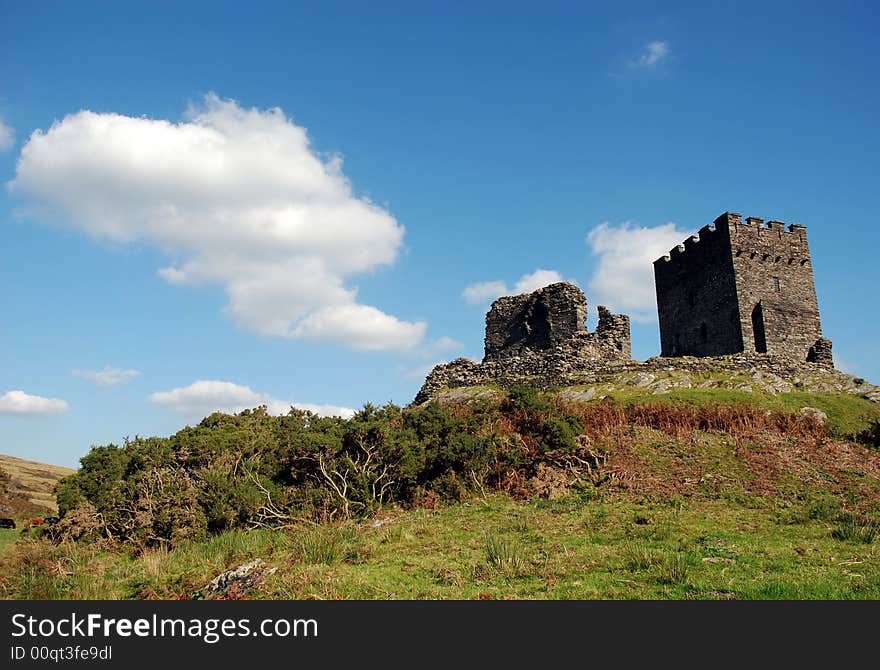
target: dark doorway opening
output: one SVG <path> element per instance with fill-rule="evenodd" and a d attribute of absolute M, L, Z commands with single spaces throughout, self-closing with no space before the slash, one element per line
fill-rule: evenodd
<path fill-rule="evenodd" d="M 752 325 L 754 337 L 755 351 L 759 353 L 767 353 L 767 348 L 763 309 L 761 302 L 758 302 L 752 312 Z"/>
<path fill-rule="evenodd" d="M 551 330 L 549 314 L 549 310 L 543 299 L 535 302 L 531 311 L 527 314 L 526 321 L 526 339 L 528 346 L 538 349 L 546 349 L 551 347 Z"/>

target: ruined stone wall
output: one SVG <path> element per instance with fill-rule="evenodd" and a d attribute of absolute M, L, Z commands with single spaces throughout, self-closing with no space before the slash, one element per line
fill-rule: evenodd
<path fill-rule="evenodd" d="M 481 363 L 462 358 L 435 367 L 428 376 L 415 402 L 423 402 L 441 389 L 490 384 L 506 386 L 522 382 L 545 388 L 577 371 L 602 369 L 610 364 L 631 360 L 630 320 L 626 315 L 613 314 L 603 306 L 599 306 L 599 321 L 595 332 L 588 332 L 585 325 L 587 310 L 586 298 L 581 289 L 570 283 L 560 281 L 529 294 L 502 297 L 494 302 L 486 318 L 485 355 Z"/>
<path fill-rule="evenodd" d="M 709 356 L 752 352 L 786 356 L 801 361 L 809 360 L 825 366 L 831 366 L 830 341 L 817 342 L 822 335 L 805 227 L 793 223 L 787 230 L 782 222 L 772 221 L 765 225 L 762 219 L 750 217 L 744 223 L 740 214 L 726 213 L 699 231 L 699 236 L 690 238 L 654 263 L 662 356 Z"/>
<path fill-rule="evenodd" d="M 631 359 L 630 317 L 626 315 L 611 313 L 606 307 L 599 305 L 598 310 L 599 319 L 595 333 L 596 339 L 613 354 L 613 349 L 618 352 L 619 356 L 609 356 L 613 358 Z"/>
<path fill-rule="evenodd" d="M 572 337 L 577 333 L 586 331 L 586 300 L 584 294 L 575 285 L 568 283 L 556 283 L 527 294 L 501 297 L 494 301 L 486 317 L 485 359 L 515 356 L 526 350 L 547 350 Z"/>

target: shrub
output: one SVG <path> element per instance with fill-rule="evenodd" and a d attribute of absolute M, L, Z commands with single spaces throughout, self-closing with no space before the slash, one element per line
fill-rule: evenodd
<path fill-rule="evenodd" d="M 873 448 L 880 448 L 880 420 L 873 420 L 868 428 L 867 428 L 856 436 L 856 439 L 866 445 Z"/>
<path fill-rule="evenodd" d="M 540 391 L 533 387 L 526 385 L 514 385 L 509 392 L 505 405 L 506 411 L 517 410 L 534 414 L 542 413 L 548 410 L 548 404 L 542 397 Z"/>
<path fill-rule="evenodd" d="M 582 425 L 573 417 L 559 418 L 551 417 L 546 419 L 541 423 L 539 432 L 541 451 L 557 451 L 574 452 L 578 447 L 577 439 L 583 429 Z"/>

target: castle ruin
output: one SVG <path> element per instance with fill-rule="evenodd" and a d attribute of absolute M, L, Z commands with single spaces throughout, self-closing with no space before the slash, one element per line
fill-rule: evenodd
<path fill-rule="evenodd" d="M 715 356 L 749 352 L 779 355 L 793 360 L 814 362 L 825 367 L 832 367 L 831 341 L 823 338 L 805 227 L 796 223 L 787 227 L 781 222 L 749 217 L 744 223 L 740 214 L 726 212 L 716 219 L 713 226 L 707 226 L 654 262 L 654 268 L 661 341 L 661 356 Z"/>
<path fill-rule="evenodd" d="M 880 402 L 880 389 L 859 378 L 834 370 L 831 341 L 823 337 L 805 226 L 749 217 L 744 222 L 740 214 L 726 213 L 653 263 L 661 340 L 661 355 L 644 361 L 631 360 L 630 319 L 599 306 L 599 320 L 595 332 L 586 330 L 586 298 L 579 288 L 568 282 L 554 283 L 532 293 L 496 299 L 486 317 L 485 352 L 481 363 L 462 358 L 434 367 L 413 402 L 418 405 L 455 388 L 525 384 L 544 389 L 592 385 L 588 390 L 567 390 L 580 398 L 604 397 L 620 381 L 646 387 L 653 393 L 664 393 L 673 388 L 690 388 L 697 377 L 723 372 L 730 378 L 726 381 L 701 380 L 699 386 L 724 384 L 741 391 L 761 389 L 774 394 L 799 388 L 838 389 Z"/>
<path fill-rule="evenodd" d="M 603 306 L 599 306 L 599 322 L 594 333 L 586 329 L 587 302 L 584 293 L 574 284 L 560 281 L 528 294 L 501 297 L 494 301 L 486 317 L 485 350 L 483 361 L 479 363 L 463 358 L 436 366 L 428 376 L 414 402 L 418 404 L 425 401 L 440 389 L 493 384 L 508 385 L 525 382 L 542 387 L 549 387 L 561 383 L 574 372 L 592 369 L 611 363 L 631 360 L 630 322 L 628 316 L 613 314 Z"/>
<path fill-rule="evenodd" d="M 588 332 L 585 325 L 587 308 L 586 296 L 578 287 L 571 283 L 561 282 L 546 286 L 532 293 L 498 298 L 493 303 L 486 317 L 485 354 L 484 360 L 503 360 L 534 352 L 546 351 L 564 345 L 577 350 L 580 358 L 586 360 L 630 358 L 631 350 L 629 317 L 625 315 L 614 315 L 602 305 L 598 307 L 599 321 L 595 332 Z"/>

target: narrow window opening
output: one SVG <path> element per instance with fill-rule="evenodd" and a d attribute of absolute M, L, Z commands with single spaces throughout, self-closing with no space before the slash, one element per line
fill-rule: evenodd
<path fill-rule="evenodd" d="M 763 310 L 761 302 L 758 302 L 752 312 L 752 324 L 754 337 L 755 351 L 759 353 L 767 353 L 767 348 L 765 328 Z"/>

